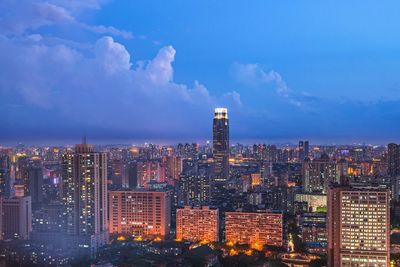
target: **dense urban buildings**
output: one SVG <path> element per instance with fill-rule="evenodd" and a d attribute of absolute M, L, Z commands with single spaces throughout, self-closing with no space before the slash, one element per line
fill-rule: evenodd
<path fill-rule="evenodd" d="M 162 263 L 171 261 L 170 265 L 192 266 L 189 259 L 200 258 L 210 265 L 232 265 L 229 261 L 239 254 L 264 263 L 277 260 L 286 263 L 313 262 L 314 266 L 387 266 L 392 251 L 392 261 L 396 262 L 396 240 L 400 226 L 400 177 L 396 171 L 398 163 L 398 146 L 349 145 L 325 146 L 302 141 L 295 144 L 229 144 L 228 109 L 218 107 L 210 117 L 213 121 L 213 140 L 202 143 L 179 143 L 175 145 L 159 145 L 148 143 L 141 145 L 90 145 L 86 143 L 62 147 L 27 147 L 20 145 L 10 148 L 0 148 L 0 164 L 1 230 L 0 255 L 5 255 L 7 262 L 36 263 L 40 266 L 54 265 L 67 266 L 88 256 L 89 262 L 115 262 L 117 266 L 126 263 L 128 255 L 132 255 L 132 263 L 142 260 Z M 388 241 L 391 232 L 392 244 Z"/>
<path fill-rule="evenodd" d="M 390 266 L 390 223 L 389 200 L 389 191 L 385 189 L 367 187 L 361 188 L 342 186 L 332 186 L 328 192 L 328 213 L 327 217 L 328 227 L 328 267 L 345 266 L 375 266 L 386 267 Z"/>
<path fill-rule="evenodd" d="M 152 191 L 138 190 L 136 191 L 110 191 L 109 196 L 110 211 L 109 216 L 110 220 L 109 229 L 110 233 L 114 233 L 132 235 L 143 238 L 153 238 L 157 237 L 164 238 L 170 233 L 171 199 L 170 192 L 166 191 Z"/>
<path fill-rule="evenodd" d="M 282 246 L 283 244 L 283 219 L 282 214 L 267 212 L 225 212 L 225 227 L 226 231 L 225 236 L 226 241 L 235 244 L 248 244 L 260 247 L 265 245 Z"/>
<path fill-rule="evenodd" d="M 400 267 L 400 122 L 400 1 L 222 1 L 4 0 L 0 0 L 0 267 L 349 267 Z"/>
<path fill-rule="evenodd" d="M 186 205 L 184 208 L 177 209 L 176 216 L 176 238 L 179 240 L 184 240 L 196 242 L 200 241 L 206 243 L 213 242 L 217 242 L 219 239 L 219 214 L 218 209 L 211 209 L 206 206 L 200 208 L 196 207 L 192 208 Z"/>

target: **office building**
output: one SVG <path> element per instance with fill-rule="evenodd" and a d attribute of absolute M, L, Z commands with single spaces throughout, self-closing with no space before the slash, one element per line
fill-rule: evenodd
<path fill-rule="evenodd" d="M 328 267 L 357 266 L 366 266 L 389 267 L 390 259 L 390 232 L 389 191 L 385 189 L 373 188 L 358 188 L 342 186 L 328 188 L 328 211 L 327 215 L 328 229 Z"/>
<path fill-rule="evenodd" d="M 145 238 L 164 237 L 169 234 L 170 230 L 171 202 L 171 192 L 167 191 L 153 191 L 139 190 L 133 191 L 110 191 L 109 194 L 110 212 L 109 216 L 110 224 L 109 232 L 112 233 L 124 234 L 138 236 Z"/>
<path fill-rule="evenodd" d="M 1 238 L 2 240 L 15 239 L 27 240 L 32 230 L 32 221 L 31 200 L 31 196 L 26 197 L 0 198 L 0 208 L 1 210 L 0 215 L 1 219 L 0 222 Z"/>
<path fill-rule="evenodd" d="M 231 242 L 234 244 L 247 244 L 254 245 L 257 247 L 261 247 L 265 245 L 283 246 L 283 235 L 282 233 L 283 217 L 281 213 L 262 212 L 225 212 L 225 236 L 226 242 Z"/>
<path fill-rule="evenodd" d="M 211 209 L 207 206 L 203 206 L 202 208 L 197 207 L 193 208 L 186 206 L 183 208 L 177 209 L 176 214 L 176 238 L 179 240 L 185 240 L 195 242 L 199 241 L 206 242 L 217 242 L 219 238 L 219 214 L 218 209 Z"/>

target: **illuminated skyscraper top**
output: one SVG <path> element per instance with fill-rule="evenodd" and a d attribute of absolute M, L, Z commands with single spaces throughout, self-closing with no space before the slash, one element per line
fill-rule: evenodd
<path fill-rule="evenodd" d="M 228 119 L 228 113 L 227 108 L 215 108 L 214 119 Z"/>
<path fill-rule="evenodd" d="M 224 182 L 228 179 L 229 173 L 229 127 L 228 112 L 226 108 L 216 108 L 215 110 L 213 124 L 213 147 L 214 169 L 214 182 Z"/>

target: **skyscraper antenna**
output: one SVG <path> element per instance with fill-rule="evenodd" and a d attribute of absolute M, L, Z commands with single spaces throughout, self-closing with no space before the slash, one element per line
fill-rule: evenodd
<path fill-rule="evenodd" d="M 82 143 L 86 145 L 87 143 L 87 141 L 86 132 L 83 137 L 83 142 Z"/>

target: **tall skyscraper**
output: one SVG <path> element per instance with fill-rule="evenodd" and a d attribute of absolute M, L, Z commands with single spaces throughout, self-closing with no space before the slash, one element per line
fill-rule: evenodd
<path fill-rule="evenodd" d="M 225 183 L 229 176 L 229 127 L 228 112 L 226 108 L 216 108 L 215 110 L 213 122 L 213 147 L 214 169 L 214 181 L 217 183 Z"/>
<path fill-rule="evenodd" d="M 76 237 L 77 246 L 89 248 L 93 252 L 108 241 L 107 198 L 107 158 L 106 153 L 101 153 L 95 152 L 93 146 L 89 145 L 84 142 L 84 144 L 79 144 L 75 146 L 75 153 L 64 153 L 62 162 L 63 168 L 63 184 L 62 197 L 65 208 L 64 214 L 66 222 L 67 233 Z"/>
<path fill-rule="evenodd" d="M 390 143 L 389 145 L 388 143 L 388 157 L 387 162 L 388 160 L 388 175 L 391 177 L 395 177 L 400 175 L 400 146 L 394 143 Z"/>
<path fill-rule="evenodd" d="M 330 187 L 328 191 L 328 212 L 327 216 L 328 228 L 328 267 L 363 266 L 390 267 L 390 233 L 389 190 L 376 188 L 355 188 L 343 186 L 336 187 Z"/>
<path fill-rule="evenodd" d="M 110 219 L 110 233 L 115 233 L 139 236 L 143 238 L 165 237 L 170 231 L 171 201 L 171 193 L 168 191 L 148 191 L 140 189 L 133 191 L 110 191 L 109 195 L 110 211 L 109 217 Z"/>
<path fill-rule="evenodd" d="M 186 206 L 183 208 L 177 209 L 176 214 L 176 238 L 180 240 L 186 240 L 195 242 L 199 241 L 210 242 L 217 242 L 219 238 L 219 216 L 218 209 L 211 209 L 207 206 L 203 206 L 202 208 L 197 207 L 193 208 Z"/>
<path fill-rule="evenodd" d="M 27 172 L 28 170 L 28 192 L 26 192 L 26 195 L 30 195 L 31 196 L 32 206 L 37 207 L 41 205 L 43 201 L 43 172 L 41 166 L 29 166 Z"/>

